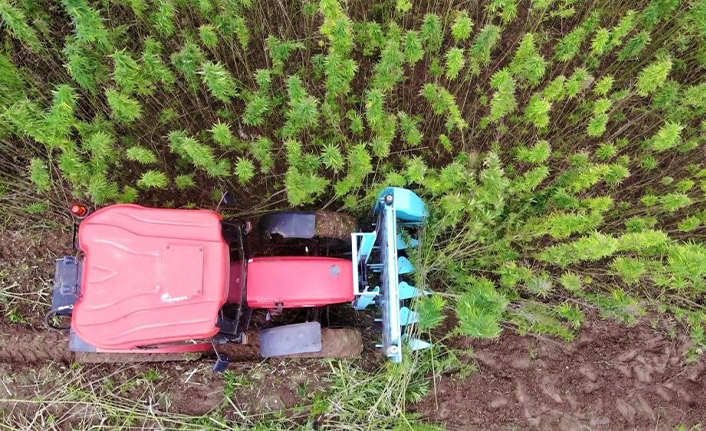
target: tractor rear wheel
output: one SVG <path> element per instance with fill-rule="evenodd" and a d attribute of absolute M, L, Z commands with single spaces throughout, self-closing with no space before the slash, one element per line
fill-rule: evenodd
<path fill-rule="evenodd" d="M 163 353 L 104 353 L 70 352 L 68 346 L 68 334 L 48 331 L 0 334 L 0 363 L 22 363 L 31 364 L 47 362 L 74 363 L 130 363 L 153 362 L 195 361 L 213 352 Z M 322 346 L 321 352 L 292 355 L 286 357 L 313 358 L 350 358 L 359 356 L 362 352 L 363 344 L 360 332 L 352 328 L 322 328 Z M 233 361 L 260 361 L 258 331 L 252 330 L 247 332 L 248 344 L 227 344 L 218 346 L 219 352 L 227 354 Z"/>
<path fill-rule="evenodd" d="M 68 348 L 68 335 L 57 332 L 43 331 L 45 332 L 23 332 L 0 335 L 0 362 L 5 363 L 25 363 L 30 364 L 50 361 L 68 363 L 72 361 L 72 354 Z"/>
<path fill-rule="evenodd" d="M 266 214 L 257 224 L 257 237 L 261 243 L 249 244 L 256 255 L 274 256 L 289 255 L 301 255 L 338 256 L 350 252 L 351 234 L 356 231 L 357 224 L 355 219 L 347 214 L 323 210 L 312 213 L 278 212 Z"/>
<path fill-rule="evenodd" d="M 68 334 L 53 331 L 33 332 L 24 332 L 0 335 L 0 363 L 26 363 L 30 364 L 46 362 L 52 362 L 69 363 L 73 362 L 86 363 L 128 363 L 151 362 L 191 361 L 201 358 L 202 354 L 198 352 L 178 353 L 108 353 L 86 352 L 70 352 L 69 347 L 69 339 Z"/>
<path fill-rule="evenodd" d="M 346 214 L 330 211 L 322 211 L 316 211 L 316 238 L 326 238 L 337 239 L 345 242 L 350 243 L 351 239 L 351 234 L 357 230 L 357 224 L 354 218 Z"/>
<path fill-rule="evenodd" d="M 322 350 L 318 352 L 280 356 L 277 358 L 353 358 L 361 355 L 363 348 L 363 343 L 361 334 L 357 329 L 351 328 L 322 328 Z M 219 353 L 226 354 L 232 361 L 249 361 L 261 359 L 259 355 L 259 335 L 258 331 L 253 331 L 248 333 L 248 345 L 236 344 L 227 344 L 218 346 Z"/>

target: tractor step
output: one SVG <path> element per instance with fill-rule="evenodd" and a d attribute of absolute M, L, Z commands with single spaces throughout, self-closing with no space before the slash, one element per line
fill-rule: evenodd
<path fill-rule="evenodd" d="M 320 323 L 316 322 L 310 322 L 306 323 L 292 324 L 267 329 L 260 331 L 260 355 L 265 358 L 297 354 L 321 352 L 322 346 L 322 336 Z"/>

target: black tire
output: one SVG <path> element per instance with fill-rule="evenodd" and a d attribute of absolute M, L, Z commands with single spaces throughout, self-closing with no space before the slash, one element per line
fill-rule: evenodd
<path fill-rule="evenodd" d="M 23 363 L 32 364 L 42 362 L 56 362 L 69 363 L 72 359 L 72 355 L 68 348 L 68 336 L 64 333 L 45 331 L 47 332 L 20 332 L 0 335 L 0 362 L 5 363 Z"/>
<path fill-rule="evenodd" d="M 250 248 L 258 254 L 273 256 L 296 255 L 339 256 L 350 252 L 351 240 L 351 234 L 356 231 L 357 224 L 354 218 L 346 214 L 329 211 L 318 211 L 314 213 L 305 213 L 314 216 L 314 223 L 313 236 L 299 237 L 293 235 L 286 237 L 266 231 L 262 231 L 263 227 L 258 224 L 259 233 L 255 236 L 260 239 L 260 243 Z M 272 216 L 281 213 L 272 213 L 267 216 Z"/>

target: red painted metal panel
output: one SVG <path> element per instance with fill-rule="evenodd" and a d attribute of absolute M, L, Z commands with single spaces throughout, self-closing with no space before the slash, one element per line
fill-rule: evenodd
<path fill-rule="evenodd" d="M 217 333 L 216 321 L 219 309 L 226 301 L 229 264 L 228 248 L 221 234 L 220 216 L 214 211 L 147 208 L 135 205 L 114 205 L 102 209 L 88 216 L 79 226 L 79 243 L 85 254 L 80 298 L 75 305 L 71 326 L 83 340 L 102 349 L 116 350 L 132 348 L 136 346 L 211 337 Z"/>
<path fill-rule="evenodd" d="M 352 261 L 344 259 L 325 257 L 260 257 L 248 260 L 246 297 L 248 306 L 252 308 L 277 308 L 279 303 L 284 308 L 312 307 L 353 301 Z"/>

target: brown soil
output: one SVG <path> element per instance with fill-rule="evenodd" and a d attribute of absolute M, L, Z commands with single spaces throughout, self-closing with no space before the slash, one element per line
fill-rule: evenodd
<path fill-rule="evenodd" d="M 588 324 L 577 340 L 571 343 L 519 335 L 507 331 L 497 340 L 456 340 L 458 347 L 472 349 L 479 371 L 466 379 L 444 374 L 436 383 L 436 393 L 413 408 L 429 420 L 446 424 L 448 430 L 527 429 L 593 430 L 646 429 L 670 430 L 680 424 L 691 426 L 702 423 L 706 418 L 706 357 L 691 365 L 682 363 L 688 344 L 685 340 L 674 340 L 644 324 L 629 328 L 616 322 L 595 321 Z"/>
<path fill-rule="evenodd" d="M 0 301 L 0 330 L 7 325 L 14 327 L 40 327 L 51 300 L 51 296 L 55 262 L 56 258 L 66 254 L 72 254 L 70 231 L 51 231 L 26 229 L 21 231 L 0 231 L 0 290 L 2 294 Z"/>

